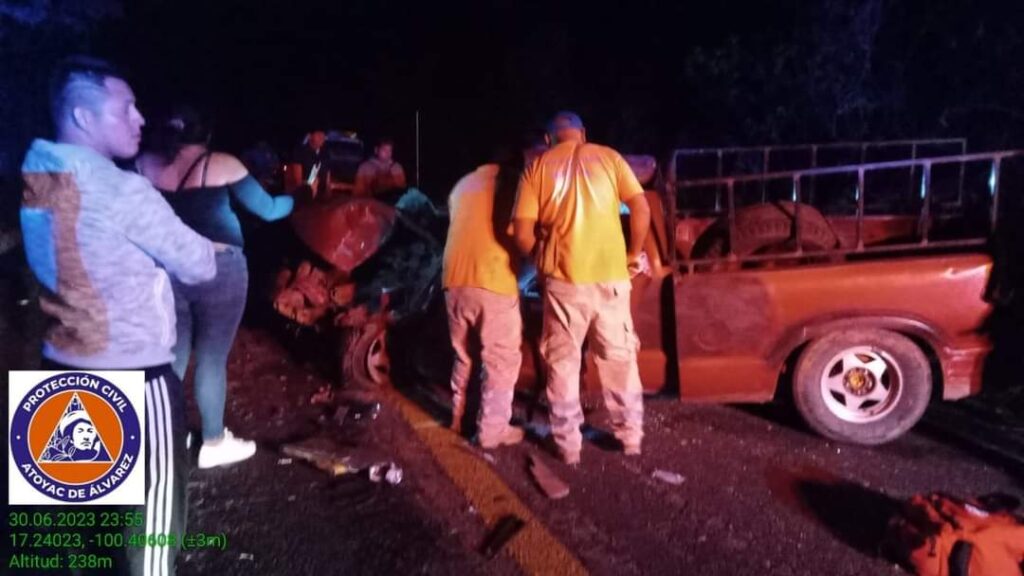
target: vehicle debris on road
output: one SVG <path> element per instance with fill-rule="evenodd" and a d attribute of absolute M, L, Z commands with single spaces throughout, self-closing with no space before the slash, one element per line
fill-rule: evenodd
<path fill-rule="evenodd" d="M 368 477 L 371 482 L 380 483 L 382 480 L 391 485 L 398 485 L 403 479 L 403 469 L 393 462 L 380 462 L 370 466 L 368 470 Z"/>
<path fill-rule="evenodd" d="M 327 404 L 333 401 L 334 393 L 332 389 L 328 386 L 322 386 L 310 397 L 310 404 L 316 405 L 317 404 Z"/>
<path fill-rule="evenodd" d="M 285 455 L 303 460 L 311 463 L 318 468 L 327 472 L 334 477 L 359 472 L 358 468 L 352 465 L 349 457 L 341 457 L 326 451 L 307 448 L 295 445 L 286 445 L 282 447 L 282 451 Z"/>
<path fill-rule="evenodd" d="M 339 426 L 343 425 L 345 422 L 350 409 L 348 405 L 340 405 L 335 411 L 332 419 L 335 424 Z"/>
<path fill-rule="evenodd" d="M 486 539 L 480 552 L 488 559 L 492 558 L 521 530 L 525 527 L 525 521 L 514 515 L 506 515 L 499 520 Z"/>
<path fill-rule="evenodd" d="M 538 485 L 548 498 L 555 500 L 563 498 L 569 495 L 570 489 L 569 485 L 562 480 L 536 455 L 531 454 L 529 457 L 529 467 L 531 474 Z"/>
<path fill-rule="evenodd" d="M 360 420 L 366 418 L 375 420 L 379 415 L 381 408 L 380 402 L 375 402 L 366 406 L 356 408 L 353 414 L 353 420 Z"/>
<path fill-rule="evenodd" d="M 657 480 L 676 486 L 683 484 L 686 480 L 686 477 L 680 474 L 673 472 L 660 469 L 656 469 L 652 474 L 651 477 Z"/>

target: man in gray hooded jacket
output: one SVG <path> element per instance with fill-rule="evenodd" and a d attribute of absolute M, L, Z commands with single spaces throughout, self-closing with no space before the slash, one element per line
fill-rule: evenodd
<path fill-rule="evenodd" d="M 50 101 L 56 132 L 56 141 L 34 140 L 21 166 L 25 184 L 20 214 L 28 263 L 42 286 L 39 306 L 52 322 L 43 342 L 44 369 L 145 370 L 146 385 L 146 489 L 145 526 L 131 528 L 135 533 L 184 535 L 187 468 L 182 384 L 170 367 L 175 336 L 175 313 L 168 273 L 189 285 L 211 280 L 216 274 L 215 245 L 183 224 L 156 189 L 142 176 L 119 169 L 113 159 L 129 159 L 137 153 L 144 120 L 136 107 L 133 92 L 121 74 L 107 62 L 78 56 L 64 61 L 52 78 Z M 119 568 L 131 574 L 173 574 L 177 547 L 129 546 Z"/>

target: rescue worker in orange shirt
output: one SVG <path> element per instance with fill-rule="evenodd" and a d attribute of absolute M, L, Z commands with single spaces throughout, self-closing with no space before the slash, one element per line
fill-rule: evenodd
<path fill-rule="evenodd" d="M 453 396 L 452 429 L 460 433 L 465 414 L 467 389 L 474 362 L 473 341 L 479 342 L 479 359 L 482 363 L 481 378 L 481 406 L 478 420 L 478 442 L 485 450 L 518 443 L 525 437 L 522 429 L 511 425 L 513 395 L 521 364 L 522 322 L 519 305 L 516 261 L 518 257 L 507 233 L 518 180 L 524 159 L 510 151 L 498 155 L 497 162 L 482 165 L 458 181 L 448 199 L 450 222 L 443 260 L 443 283 L 445 290 L 450 335 L 455 357 L 451 378 Z"/>
<path fill-rule="evenodd" d="M 513 214 L 513 235 L 522 254 L 534 255 L 543 284 L 544 316 L 540 347 L 547 369 L 547 395 L 549 400 L 552 432 L 562 458 L 567 464 L 579 464 L 582 445 L 581 425 L 585 422 L 580 403 L 581 346 L 589 337 L 613 431 L 628 456 L 641 454 L 643 403 L 637 360 L 639 341 L 633 328 L 630 306 L 631 277 L 643 270 L 642 247 L 650 226 L 650 210 L 641 185 L 622 156 L 611 148 L 586 142 L 585 128 L 578 114 L 560 111 L 549 124 L 549 136 L 555 145 L 527 168 L 522 177 Z M 620 221 L 620 203 L 624 203 L 630 211 L 630 241 L 627 249 Z"/>
<path fill-rule="evenodd" d="M 358 168 L 353 192 L 355 196 L 371 196 L 397 189 L 405 189 L 407 185 L 404 170 L 401 165 L 393 159 L 393 141 L 384 139 L 378 142 L 374 150 L 374 156 L 361 163 Z"/>

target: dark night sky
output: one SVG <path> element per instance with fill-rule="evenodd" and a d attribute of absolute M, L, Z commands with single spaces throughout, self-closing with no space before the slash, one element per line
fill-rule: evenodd
<path fill-rule="evenodd" d="M 287 153 L 303 132 L 315 126 L 355 130 L 368 139 L 387 134 L 398 140 L 397 156 L 412 170 L 415 110 L 422 113 L 422 172 L 427 193 L 442 197 L 454 180 L 484 158 L 495 142 L 515 135 L 561 108 L 577 109 L 589 126 L 591 138 L 633 152 L 662 155 L 675 145 L 752 144 L 842 139 L 963 135 L 984 146 L 1019 144 L 1024 115 L 1019 95 L 1023 93 L 1024 19 L 1015 1 L 851 0 L 556 2 L 477 2 L 291 1 L 100 0 L 0 2 L 0 47 L 12 54 L 10 70 L 0 72 L 0 116 L 10 127 L 2 150 L 10 160 L 31 134 L 41 132 L 40 78 L 56 56 L 84 47 L 128 65 L 144 113 L 151 114 L 167 101 L 188 100 L 211 112 L 217 122 L 217 145 L 235 152 L 263 137 Z M 71 33 L 77 14 L 97 14 L 99 6 L 122 6 L 120 17 L 98 20 Z M 26 4 L 47 17 L 27 24 L 24 15 L 11 20 L 12 6 Z"/>
<path fill-rule="evenodd" d="M 398 154 L 411 169 L 415 110 L 421 111 L 423 173 L 427 186 L 444 187 L 488 153 L 492 143 L 540 122 L 553 111 L 567 106 L 582 113 L 595 138 L 644 152 L 660 152 L 675 129 L 687 95 L 678 73 L 686 48 L 726 34 L 747 32 L 746 28 L 782 25 L 789 15 L 765 2 L 738 21 L 730 9 L 707 7 L 697 3 L 628 2 L 605 8 L 557 2 L 424 2 L 412 4 L 350 1 L 273 3 L 256 7 L 253 2 L 160 2 L 129 10 L 119 33 L 106 37 L 104 49 L 127 55 L 144 105 L 181 97 L 201 103 L 216 115 L 223 145 L 238 147 L 265 136 L 286 149 L 303 130 L 316 125 L 355 129 L 368 138 L 385 133 L 399 140 Z"/>

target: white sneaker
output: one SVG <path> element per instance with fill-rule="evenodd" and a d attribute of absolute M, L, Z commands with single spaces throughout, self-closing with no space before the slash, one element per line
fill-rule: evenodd
<path fill-rule="evenodd" d="M 204 442 L 200 450 L 198 460 L 198 468 L 203 469 L 235 463 L 249 458 L 255 454 L 257 445 L 254 441 L 235 438 L 229 429 L 225 428 L 223 437 L 217 441 L 209 442 Z"/>

